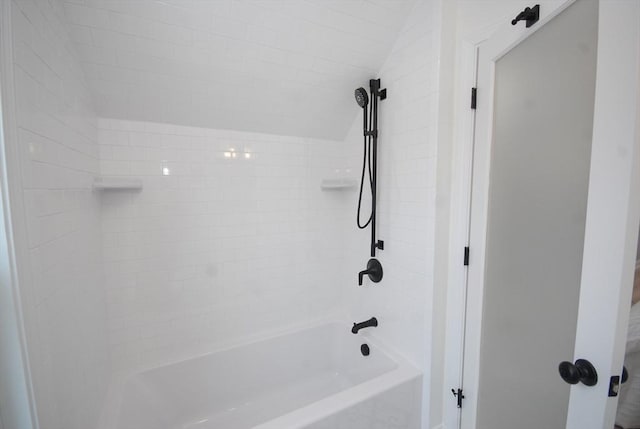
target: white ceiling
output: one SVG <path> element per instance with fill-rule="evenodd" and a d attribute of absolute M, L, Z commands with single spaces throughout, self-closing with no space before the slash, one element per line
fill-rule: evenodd
<path fill-rule="evenodd" d="M 63 0 L 72 38 L 80 55 L 98 114 L 106 117 L 322 138 L 343 139 L 359 110 L 352 96 L 356 86 L 366 86 L 386 58 L 415 0 Z"/>

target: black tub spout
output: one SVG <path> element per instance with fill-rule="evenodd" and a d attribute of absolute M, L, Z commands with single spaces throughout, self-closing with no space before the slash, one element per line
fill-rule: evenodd
<path fill-rule="evenodd" d="M 354 323 L 352 328 L 351 331 L 353 334 L 357 334 L 360 329 L 371 327 L 376 327 L 378 326 L 378 322 L 376 318 L 372 316 L 372 318 L 363 322 L 358 323 Z"/>

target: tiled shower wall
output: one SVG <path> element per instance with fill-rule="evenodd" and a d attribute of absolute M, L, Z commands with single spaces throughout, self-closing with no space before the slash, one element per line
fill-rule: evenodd
<path fill-rule="evenodd" d="M 102 283 L 100 218 L 100 202 L 90 187 L 99 167 L 96 119 L 92 111 L 82 71 L 69 42 L 61 8 L 55 0 L 43 1 L 20 0 L 12 2 L 13 65 L 18 139 L 5 142 L 20 152 L 19 165 L 10 164 L 10 180 L 19 193 L 11 196 L 24 203 L 24 212 L 21 204 L 13 204 L 12 215 L 20 246 L 17 261 L 20 272 L 20 287 L 30 366 L 41 429 L 85 429 L 95 427 L 107 389 L 109 373 L 105 296 Z"/>
<path fill-rule="evenodd" d="M 102 193 L 104 254 L 112 356 L 116 370 L 125 372 L 187 356 L 272 330 L 325 318 L 337 309 L 342 285 L 343 225 L 347 216 L 350 220 L 353 193 L 320 191 L 321 178 L 343 175 L 343 142 L 103 119 L 99 126 L 101 171 L 103 175 L 141 178 L 144 188 L 140 191 L 106 191 Z"/>
<path fill-rule="evenodd" d="M 433 284 L 433 272 L 436 191 L 438 78 L 439 38 L 438 27 L 439 1 L 418 0 L 391 53 L 378 75 L 388 92 L 388 98 L 379 103 L 378 202 L 378 239 L 384 240 L 385 249 L 376 253 L 385 271 L 381 282 L 376 284 L 368 282 L 361 288 L 354 287 L 346 289 L 345 303 L 353 320 L 363 320 L 375 315 L 380 323 L 374 332 L 424 370 L 427 386 L 429 377 Z M 348 241 L 349 275 L 353 276 L 365 267 L 369 256 L 369 234 L 356 231 L 354 224 Z M 346 140 L 352 168 L 362 163 L 362 124 L 359 116 Z M 367 210 L 363 210 L 363 219 L 367 218 Z"/>

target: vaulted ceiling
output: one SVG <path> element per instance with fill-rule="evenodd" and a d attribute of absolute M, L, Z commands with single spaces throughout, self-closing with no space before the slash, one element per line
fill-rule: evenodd
<path fill-rule="evenodd" d="M 336 139 L 343 139 L 359 110 L 352 96 L 356 86 L 366 86 L 386 58 L 415 0 L 65 0 L 65 10 L 72 38 L 79 53 L 98 115 L 107 117 L 195 126 Z"/>

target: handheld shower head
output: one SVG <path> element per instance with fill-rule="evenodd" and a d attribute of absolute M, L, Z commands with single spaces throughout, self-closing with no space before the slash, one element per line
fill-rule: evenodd
<path fill-rule="evenodd" d="M 367 92 L 364 88 L 360 87 L 355 90 L 354 93 L 357 104 L 362 108 L 364 108 L 368 105 L 369 99 Z"/>

